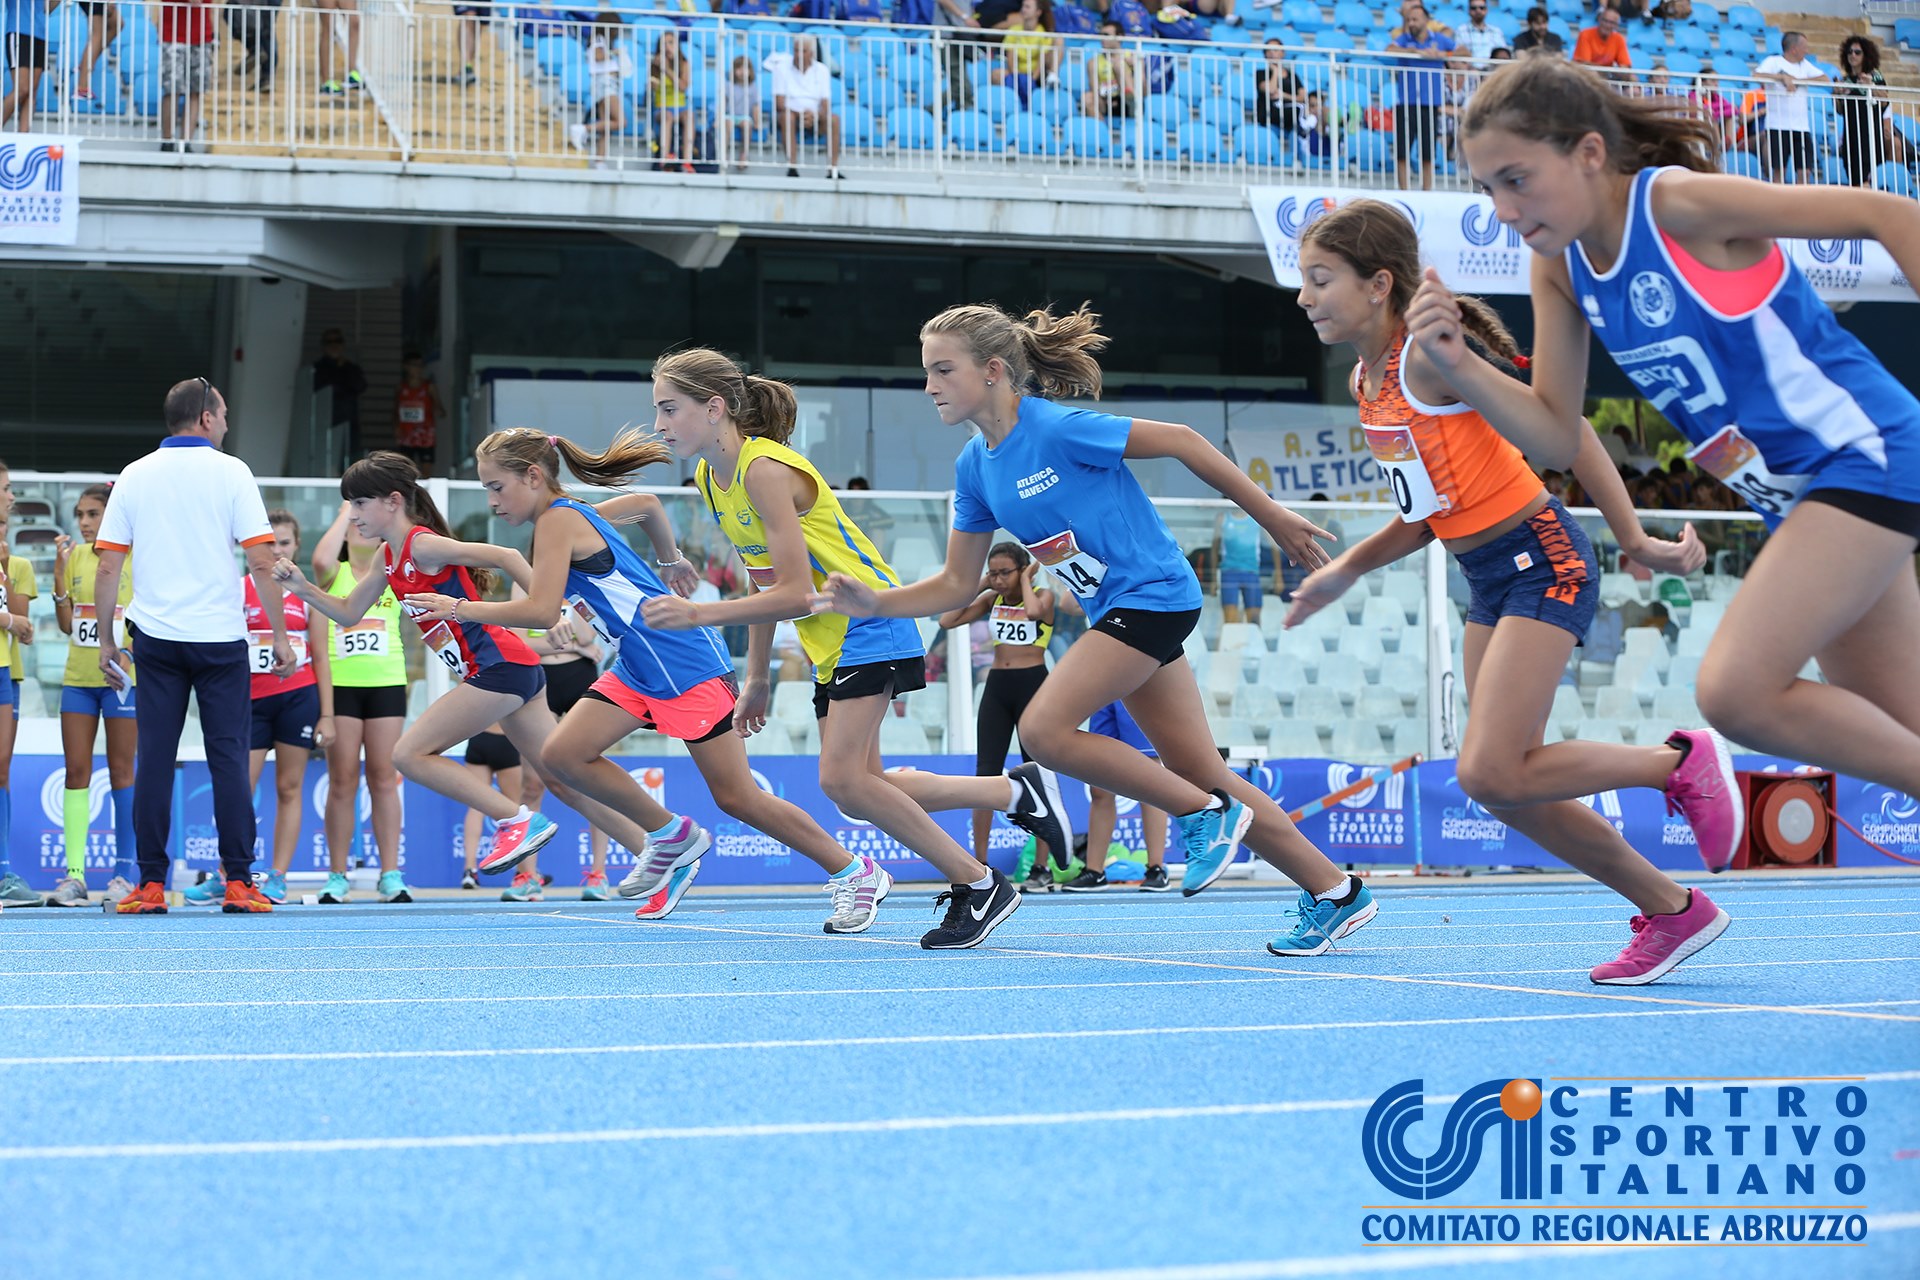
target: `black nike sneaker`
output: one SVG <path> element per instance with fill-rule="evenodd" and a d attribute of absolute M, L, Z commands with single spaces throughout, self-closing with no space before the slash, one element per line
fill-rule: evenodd
<path fill-rule="evenodd" d="M 1068 825 L 1056 774 L 1037 764 L 1025 763 L 1009 771 L 1007 775 L 1016 785 L 1019 795 L 1013 808 L 1006 812 L 1008 819 L 1046 845 L 1054 862 L 1064 871 L 1071 863 L 1074 836 Z"/>
<path fill-rule="evenodd" d="M 978 890 L 969 885 L 957 884 L 935 898 L 935 904 L 947 903 L 946 916 L 939 926 L 921 937 L 922 949 L 966 949 L 976 947 L 985 941 L 990 933 L 1019 907 L 1021 899 L 1011 882 L 995 870 L 990 889 Z"/>

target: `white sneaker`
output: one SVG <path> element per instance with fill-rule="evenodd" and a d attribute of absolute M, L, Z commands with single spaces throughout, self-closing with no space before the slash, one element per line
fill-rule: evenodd
<path fill-rule="evenodd" d="M 708 850 L 712 843 L 710 833 L 682 815 L 678 820 L 674 835 L 664 840 L 650 840 L 648 847 L 637 854 L 635 864 L 619 885 L 617 891 L 622 898 L 649 897 L 674 871 L 698 861 Z"/>
<path fill-rule="evenodd" d="M 58 882 L 53 892 L 47 900 L 48 906 L 59 907 L 86 907 L 89 903 L 89 894 L 84 880 L 77 877 L 67 876 Z"/>
<path fill-rule="evenodd" d="M 133 892 L 135 886 L 123 877 L 117 875 L 111 878 L 105 890 L 105 901 L 110 904 L 116 904 Z"/>
<path fill-rule="evenodd" d="M 585 151 L 587 147 L 587 132 L 584 124 L 573 124 L 568 127 L 568 137 L 570 145 L 578 150 Z"/>
<path fill-rule="evenodd" d="M 871 858 L 863 855 L 860 859 L 861 868 L 852 874 L 829 880 L 822 889 L 832 895 L 832 914 L 823 927 L 824 932 L 830 934 L 852 934 L 867 931 L 875 921 L 880 902 L 884 900 L 892 886 L 892 879 L 888 872 Z"/>

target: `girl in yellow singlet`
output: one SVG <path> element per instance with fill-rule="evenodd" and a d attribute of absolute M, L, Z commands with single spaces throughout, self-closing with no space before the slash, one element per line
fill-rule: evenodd
<path fill-rule="evenodd" d="M 7 467 L 0 462 L 0 906 L 39 906 L 43 899 L 12 871 L 9 856 L 11 821 L 10 770 L 15 744 L 18 714 L 17 695 L 23 679 L 22 665 L 15 656 L 20 640 L 32 641 L 32 625 L 26 613 L 34 593 L 30 567 L 20 558 L 25 575 L 16 575 L 4 526 L 11 514 L 14 499 Z"/>
<path fill-rule="evenodd" d="M 93 596 L 98 557 L 94 544 L 111 489 L 105 484 L 86 487 L 76 501 L 73 515 L 80 542 L 61 537 L 56 543 L 53 596 L 57 623 L 70 638 L 61 699 L 61 732 L 66 771 L 63 811 L 67 874 L 51 900 L 54 906 L 85 906 L 85 854 L 89 839 L 94 742 L 104 720 L 107 762 L 116 840 L 115 875 L 107 882 L 107 901 L 117 902 L 132 890 L 137 879 L 132 818 L 132 785 L 137 736 L 135 684 L 117 692 L 108 687 L 98 663 L 99 627 L 112 626 L 118 644 L 125 650 L 123 611 L 132 596 L 131 572 L 123 574 L 116 607 L 100 611 Z M 125 660 L 130 677 L 136 674 L 129 659 Z"/>
<path fill-rule="evenodd" d="M 924 649 L 913 621 L 813 612 L 810 598 L 836 573 L 883 592 L 899 585 L 891 568 L 807 459 L 786 445 L 796 423 L 797 402 L 786 384 L 746 374 L 719 352 L 691 348 L 667 355 L 654 366 L 656 429 L 678 458 L 697 461 L 696 487 L 745 563 L 755 592 L 743 599 L 697 604 L 674 595 L 648 599 L 642 613 L 647 626 L 666 629 L 746 624 L 751 627 L 747 674 L 735 712 L 737 730 L 746 736 L 765 726 L 769 699 L 768 659 L 773 623 L 792 618 L 817 672 L 813 703 L 820 726 L 822 791 L 849 817 L 871 823 L 934 865 L 952 884 L 945 921 L 920 940 L 927 950 L 977 947 L 1020 903 L 1008 879 L 972 857 L 928 815 L 933 810 L 998 808 L 1057 850 L 1072 846 L 1054 775 L 1028 763 L 999 778 L 959 777 L 916 771 L 887 773 L 879 749 L 880 724 L 894 696 L 925 687 Z"/>

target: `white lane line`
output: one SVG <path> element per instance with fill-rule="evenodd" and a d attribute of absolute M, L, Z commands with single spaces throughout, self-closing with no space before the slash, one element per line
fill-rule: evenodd
<path fill-rule="evenodd" d="M 1449 1248 L 1399 1248 L 1313 1257 L 1202 1264 L 1180 1264 L 1038 1273 L 1034 1272 L 967 1276 L 960 1280 L 1299 1280 L 1310 1277 L 1386 1273 L 1453 1267 L 1475 1267 L 1521 1262 L 1560 1264 L 1562 1255 L 1572 1254 L 1574 1258 L 1699 1246 L 1682 1245 L 1585 1244 L 1569 1246 L 1537 1245 L 1502 1245 Z M 1871 1248 L 1874 1235 L 1920 1229 L 1920 1211 L 1881 1215 L 1867 1215 L 1868 1235 L 1863 1247 Z"/>
<path fill-rule="evenodd" d="M 101 1144 L 30 1147 L 0 1147 L 0 1161 L 83 1159 L 135 1159 L 534 1147 L 624 1143 L 699 1141 L 1138 1123 L 1269 1116 L 1360 1110 L 1374 1105 L 1375 1098 L 1235 1103 L 1186 1107 L 1130 1108 L 1074 1112 L 931 1116 L 870 1120 L 829 1121 L 430 1136 L 209 1142 Z"/>
<path fill-rule="evenodd" d="M 25 1012 L 40 1014 L 89 1011 L 129 1012 L 164 1009 L 249 1008 L 293 1008 L 355 1006 L 652 1001 L 723 999 L 772 999 L 901 994 L 910 995 L 1215 985 L 1276 984 L 1288 981 L 1288 975 L 1275 973 L 1249 978 L 1193 978 L 1127 981 L 784 990 L 684 992 L 509 994 L 498 995 L 307 998 L 233 1000 L 19 1004 L 0 1005 L 0 1013 Z"/>

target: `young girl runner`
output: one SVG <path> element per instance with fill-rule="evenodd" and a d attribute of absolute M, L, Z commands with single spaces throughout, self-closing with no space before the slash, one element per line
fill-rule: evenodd
<path fill-rule="evenodd" d="M 1292 627 L 1335 601 L 1363 575 L 1412 554 L 1437 537 L 1456 558 L 1472 589 L 1464 640 L 1464 675 L 1471 711 L 1456 768 L 1463 791 L 1558 858 L 1616 890 L 1639 908 L 1632 939 L 1617 958 L 1591 970 L 1596 984 L 1638 985 L 1655 980 L 1720 936 L 1729 920 L 1702 891 L 1683 888 L 1631 847 L 1611 823 L 1577 798 L 1651 777 L 1709 838 L 1719 802 L 1701 797 L 1692 779 L 1725 764 L 1724 746 L 1711 731 L 1676 731 L 1661 748 L 1558 741 L 1541 746 L 1556 686 L 1597 611 L 1599 570 L 1589 538 L 1511 445 L 1468 405 L 1457 401 L 1428 358 L 1407 339 L 1404 317 L 1420 274 L 1416 229 L 1399 209 L 1375 200 L 1355 200 L 1313 222 L 1300 234 L 1301 304 L 1324 344 L 1351 343 L 1360 356 L 1350 383 L 1374 458 L 1390 482 L 1401 515 L 1296 587 L 1286 623 Z M 1679 543 L 1651 539 L 1642 529 L 1627 492 L 1597 436 L 1587 428 L 1572 469 L 1629 557 L 1653 570 L 1686 575 L 1704 563 L 1705 552 L 1689 524 Z M 1477 299 L 1458 299 L 1464 329 L 1491 357 L 1511 363 L 1520 354 L 1497 316 Z"/>
<path fill-rule="evenodd" d="M 495 571 L 525 570 L 526 561 L 513 549 L 455 541 L 431 497 L 420 486 L 414 465 L 399 454 L 379 450 L 349 467 L 340 485 L 353 510 L 350 518 L 364 535 L 381 540 L 384 577 L 360 580 L 344 600 L 314 588 L 289 559 L 276 561 L 275 576 L 312 608 L 344 627 L 358 623 L 387 588 L 400 598 L 432 592 L 451 601 L 443 617 L 430 618 L 411 608 L 433 661 L 442 662 L 457 685 L 425 711 L 395 744 L 395 764 L 402 775 L 497 820 L 495 840 L 479 869 L 489 875 L 514 867 L 553 838 L 555 823 L 472 778 L 463 766 L 440 753 L 497 721 L 530 767 L 543 771 L 541 752 L 554 727 L 537 658 L 521 639 L 502 627 L 466 619 L 461 610 L 479 602 Z M 695 857 L 711 843 L 707 833 L 688 819 L 667 815 L 650 833 L 622 815 L 577 794 L 548 775 L 545 781 L 558 797 L 632 848 L 653 847 Z"/>
<path fill-rule="evenodd" d="M 0 906 L 28 907 L 42 905 L 44 899 L 10 868 L 11 818 L 10 771 L 17 731 L 16 681 L 11 654 L 14 643 L 23 635 L 31 641 L 31 623 L 26 612 L 32 595 L 17 588 L 10 570 L 11 553 L 4 532 L 0 532 Z M 0 526 L 10 519 L 14 498 L 7 466 L 0 461 Z"/>
<path fill-rule="evenodd" d="M 250 575 L 243 575 L 251 680 L 250 786 L 257 789 L 270 750 L 276 762 L 276 811 L 271 864 L 259 891 L 274 905 L 286 902 L 286 878 L 298 841 L 303 818 L 305 774 L 314 748 L 324 749 L 333 735 L 333 695 L 325 619 L 297 599 L 283 601 L 287 633 L 296 658 L 296 669 L 284 678 L 273 672 L 272 632 Z M 299 528 L 296 518 L 283 508 L 268 511 L 276 556 L 290 560 L 298 554 Z M 208 905 L 225 901 L 225 877 L 216 874 L 187 890 L 184 897 L 189 904 Z"/>
<path fill-rule="evenodd" d="M 330 873 L 319 900 L 328 904 L 348 902 L 350 856 L 358 852 L 359 794 L 363 757 L 372 831 L 381 869 L 378 891 L 381 901 L 411 901 L 399 868 L 401 819 L 400 778 L 393 766 L 393 751 L 405 725 L 408 685 L 401 629 L 402 611 L 374 560 L 380 543 L 361 535 L 351 522 L 351 505 L 343 501 L 334 521 L 318 541 L 312 560 L 313 582 L 343 601 L 358 583 L 371 577 L 382 579 L 383 589 L 367 615 L 351 628 L 326 625 L 333 687 L 334 732 L 327 746 L 328 790 L 324 819 Z"/>
<path fill-rule="evenodd" d="M 748 598 L 698 605 L 672 596 L 648 600 L 643 614 L 649 626 L 686 628 L 701 624 L 752 623 L 748 676 L 738 712 L 750 733 L 764 726 L 768 704 L 767 657 L 773 622 L 793 618 L 815 670 L 814 706 L 821 733 L 820 778 L 823 790 L 845 814 L 873 824 L 932 864 L 952 883 L 945 920 L 920 940 L 927 950 L 977 947 L 1019 904 L 1019 895 L 1005 877 L 969 856 L 929 815 L 932 810 L 998 808 L 1055 851 L 1072 848 L 1055 776 L 1027 763 L 1000 778 L 954 777 L 917 771 L 886 772 L 879 752 L 879 729 L 893 696 L 924 687 L 924 650 L 913 622 L 825 613 L 814 597 L 831 575 L 875 595 L 897 586 L 892 570 L 808 460 L 785 444 L 796 424 L 797 402 L 786 384 L 745 374 L 727 357 L 707 349 L 687 349 L 662 357 L 653 370 L 657 428 L 677 458 L 698 460 L 696 483 L 715 519 L 740 553 L 756 589 Z M 963 584 L 947 599 L 899 616 L 929 616 L 966 603 L 977 591 L 986 551 L 984 540 Z"/>
<path fill-rule="evenodd" d="M 1773 530 L 1711 640 L 1695 693 L 1709 722 L 1749 748 L 1802 760 L 1920 795 L 1920 663 L 1911 639 L 1920 629 L 1920 597 L 1911 563 L 1920 534 L 1920 402 L 1840 325 L 1775 238 L 1879 239 L 1909 281 L 1920 280 L 1920 215 L 1910 200 L 1868 190 L 1775 186 L 1711 172 L 1712 129 L 1672 99 L 1622 98 L 1588 71 L 1529 58 L 1493 73 L 1474 96 L 1461 134 L 1468 165 L 1491 193 L 1497 214 L 1532 246 L 1536 342 L 1531 387 L 1512 382 L 1462 344 L 1460 306 L 1430 274 L 1409 312 L 1409 331 L 1455 392 L 1543 465 L 1565 462 L 1584 439 L 1580 416 L 1587 375 L 1589 328 L 1692 443 L 1695 463 L 1744 496 Z M 1694 827 L 1709 869 L 1726 867 L 1743 833 L 1734 776 L 1723 757 L 1710 769 L 1695 751 L 1683 766 L 1718 804 L 1719 821 Z M 1798 678 L 1809 658 L 1818 659 L 1825 683 Z M 1640 782 L 1659 785 L 1657 763 Z"/>
<path fill-rule="evenodd" d="M 1199 689 L 1181 646 L 1199 618 L 1201 595 L 1194 571 L 1124 459 L 1174 458 L 1252 515 L 1288 554 L 1312 566 L 1326 561 L 1315 539 L 1330 536 L 1266 494 L 1190 427 L 1063 407 L 1053 397 L 1099 395 L 1102 374 L 1094 355 L 1107 343 L 1086 306 L 1063 318 L 1038 310 L 1020 321 L 988 304 L 952 308 L 929 321 L 921 331 L 928 390 L 944 423 L 979 427 L 957 461 L 955 523 L 940 576 L 890 592 L 838 573 L 826 589 L 836 608 L 855 615 L 918 616 L 969 599 L 996 527 L 1015 535 L 1079 600 L 1092 624 L 1055 668 L 1021 720 L 1023 746 L 1050 768 L 1177 814 L 1187 861 L 1183 891 L 1191 897 L 1219 877 L 1242 839 L 1302 887 L 1295 928 L 1268 946 L 1277 955 L 1317 955 L 1373 917 L 1375 906 L 1361 881 L 1341 871 L 1299 833 L 1270 797 L 1226 768 L 1208 729 Z M 1167 767 L 1125 743 L 1076 728 L 1116 698 L 1124 702 Z"/>
<path fill-rule="evenodd" d="M 670 459 L 668 447 L 629 431 L 597 455 L 559 436 L 524 428 L 492 433 L 476 449 L 477 470 L 495 513 L 511 525 L 535 524 L 533 569 L 526 600 L 475 606 L 473 616 L 513 625 L 550 624 L 570 604 L 569 629 L 586 629 L 617 654 L 612 665 L 572 708 L 546 748 L 553 771 L 609 806 L 632 811 L 655 804 L 626 771 L 604 757 L 607 750 L 638 728 L 650 728 L 682 740 L 721 810 L 816 861 L 828 875 L 833 909 L 825 933 L 858 933 L 870 928 L 892 881 L 877 861 L 849 854 L 800 808 L 755 784 L 736 719 L 732 659 L 718 633 L 709 627 L 658 631 L 640 619 L 644 603 L 696 588 L 698 577 L 681 552 L 662 502 L 650 494 L 626 494 L 592 507 L 569 497 L 557 482 L 562 460 L 584 484 L 619 485 L 646 466 Z M 646 896 L 696 859 L 638 850 L 636 866 L 618 889 L 624 897 Z M 659 570 L 649 566 L 613 526 L 613 522 L 642 524 Z M 420 596 L 411 601 L 437 614 L 445 602 Z"/>
<path fill-rule="evenodd" d="M 135 686 L 117 692 L 109 688 L 98 664 L 99 627 L 111 626 L 124 650 L 124 608 L 132 596 L 131 573 L 123 574 L 117 604 L 102 618 L 94 603 L 94 578 L 98 557 L 94 545 L 111 487 L 97 484 L 82 490 L 73 510 L 79 543 L 62 536 L 56 543 L 54 603 L 59 628 L 70 636 L 61 700 L 61 729 L 66 772 L 63 811 L 67 874 L 48 901 L 55 906 L 86 906 L 85 855 L 89 838 L 94 745 L 103 720 L 116 849 L 114 872 L 106 887 L 106 901 L 117 902 L 131 892 L 137 878 L 132 821 L 133 766 L 137 739 Z M 131 678 L 136 674 L 129 657 L 125 665 Z"/>
<path fill-rule="evenodd" d="M 1035 585 L 1040 567 L 1020 544 L 1005 541 L 992 547 L 979 594 L 967 605 L 940 615 L 939 625 L 946 630 L 990 618 L 993 659 L 978 704 L 976 770 L 978 777 L 1002 774 L 1018 722 L 1047 675 L 1046 654 L 1053 630 L 1055 592 Z M 1028 881 L 1019 887 L 1024 892 L 1048 892 L 1054 887 L 1048 848 L 1038 848 Z M 977 810 L 973 822 L 974 857 L 984 864 L 987 860 L 992 811 Z M 1070 864 L 1072 849 L 1050 851 L 1063 872 Z"/>

